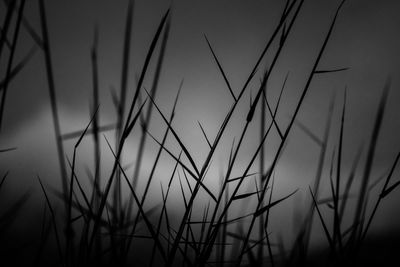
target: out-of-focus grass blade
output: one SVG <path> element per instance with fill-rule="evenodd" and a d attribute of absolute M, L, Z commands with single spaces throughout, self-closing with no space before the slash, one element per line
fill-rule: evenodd
<path fill-rule="evenodd" d="M 17 65 L 12 68 L 8 76 L 0 82 L 0 92 L 5 88 L 6 84 L 7 83 L 11 82 L 17 75 L 17 74 L 21 72 L 22 69 L 26 66 L 29 61 L 33 56 L 36 53 L 37 49 L 35 46 L 33 46 L 19 63 L 17 63 Z M 7 80 L 8 78 L 8 82 Z"/>
<path fill-rule="evenodd" d="M 329 203 L 333 202 L 336 200 L 332 197 L 325 197 L 327 198 L 322 198 L 317 201 L 317 204 L 320 205 L 326 204 Z M 339 196 L 338 195 L 338 199 L 343 200 L 351 198 L 354 198 L 355 196 L 356 195 L 343 194 Z"/>
<path fill-rule="evenodd" d="M 329 104 L 324 131 L 321 144 L 318 162 L 314 183 L 313 188 L 314 196 L 317 200 L 319 197 L 319 192 L 320 184 L 322 177 L 323 169 L 327 152 L 327 146 L 330 134 L 331 125 L 332 121 L 332 116 L 335 102 L 335 98 L 336 97 L 332 96 Z M 299 237 L 303 245 L 304 255 L 307 255 L 310 239 L 311 233 L 313 226 L 313 219 L 315 210 L 314 203 L 310 201 L 309 213 L 306 218 L 303 228 L 304 230 L 299 233 Z M 347 200 L 343 200 L 341 204 L 342 204 Z"/>
<path fill-rule="evenodd" d="M 269 233 L 267 232 L 268 228 L 270 212 L 270 210 L 268 210 L 266 215 L 264 225 L 263 225 L 265 233 L 265 237 L 267 241 L 267 245 L 269 256 L 270 262 L 272 267 L 276 266 L 275 265 L 274 256 L 272 252 L 272 245 L 270 241 Z M 269 197 L 268 205 L 271 205 L 272 200 L 272 196 L 275 183 L 275 174 L 273 175 L 271 189 Z M 261 200 L 261 195 L 260 198 Z M 260 222 L 261 224 L 261 221 Z"/>
<path fill-rule="evenodd" d="M 4 116 L 5 104 L 8 88 L 11 78 L 12 67 L 15 54 L 17 46 L 18 38 L 20 34 L 20 29 L 21 21 L 24 10 L 25 4 L 25 0 L 21 0 L 20 5 L 18 10 L 18 14 L 14 31 L 14 33 L 10 50 L 10 53 L 7 65 L 5 80 L 5 82 L 3 88 L 3 92 L 0 104 L 0 129 L 1 129 Z"/>
<path fill-rule="evenodd" d="M 136 115 L 126 129 L 125 134 L 124 132 L 124 136 L 126 139 L 131 132 L 136 123 L 136 122 L 140 115 L 142 110 L 145 105 L 147 101 L 147 98 L 142 104 L 139 109 Z"/>
<path fill-rule="evenodd" d="M 245 237 L 238 234 L 234 232 L 229 232 L 228 230 L 227 235 L 229 236 L 236 239 L 243 241 L 245 240 Z M 257 245 L 261 244 L 263 245 L 267 245 L 267 243 L 266 242 L 262 242 L 264 241 L 266 237 L 265 237 L 261 240 L 251 239 L 250 238 L 248 242 L 252 244 L 253 245 Z M 272 246 L 276 246 L 276 244 L 271 244 Z"/>
<path fill-rule="evenodd" d="M 7 171 L 3 176 L 0 183 L 0 191 L 9 173 L 9 171 Z"/>
<path fill-rule="evenodd" d="M 358 150 L 352 165 L 350 172 L 349 177 L 346 184 L 344 194 L 342 195 L 346 196 L 349 195 L 350 189 L 355 177 L 357 166 L 358 168 L 358 164 L 361 157 L 362 151 L 362 146 L 360 146 L 360 148 Z M 347 202 L 347 198 L 344 198 L 342 202 L 341 201 L 341 206 L 339 211 L 340 217 L 341 219 L 343 216 L 344 212 Z"/>
<path fill-rule="evenodd" d="M 384 114 L 387 98 L 390 86 L 390 79 L 388 79 L 384 87 L 378 108 L 377 114 L 375 120 L 372 134 L 367 155 L 367 158 L 361 184 L 359 197 L 356 206 L 354 221 L 354 225 L 361 220 L 361 214 L 364 208 L 365 204 L 365 199 L 367 192 L 367 188 L 369 183 L 370 175 L 372 168 L 374 158 L 375 154 L 375 150 L 379 135 Z M 357 233 L 358 227 L 354 227 L 353 235 L 357 234 L 361 234 L 361 232 Z"/>
<path fill-rule="evenodd" d="M 4 40 L 5 44 L 8 49 L 11 49 L 11 43 L 8 39 L 7 36 L 3 36 L 3 29 L 4 28 L 0 27 L 0 37 L 4 38 Z"/>
<path fill-rule="evenodd" d="M 64 159 L 64 155 L 65 155 L 61 137 L 61 132 L 57 105 L 56 90 L 53 72 L 52 61 L 49 39 L 48 32 L 48 27 L 46 15 L 46 11 L 45 7 L 44 0 L 39 0 L 39 9 L 41 26 L 43 42 L 43 48 L 44 52 L 48 86 L 49 91 L 51 108 L 57 147 L 58 157 L 60 167 L 62 187 L 65 200 L 65 205 L 67 205 L 68 195 L 68 180 L 66 168 Z M 65 206 L 66 210 L 69 207 Z"/>
<path fill-rule="evenodd" d="M 349 69 L 349 67 L 344 67 L 346 68 L 342 68 L 327 70 L 317 70 L 313 73 L 318 74 L 322 74 L 329 73 L 340 72 L 345 71 Z"/>
<path fill-rule="evenodd" d="M 341 117 L 340 130 L 339 139 L 337 164 L 336 177 L 336 195 L 334 199 L 334 244 L 336 239 L 338 240 L 339 245 L 340 249 L 342 248 L 341 229 L 340 224 L 341 220 L 339 210 L 339 205 L 340 183 L 341 171 L 342 161 L 343 139 L 344 126 L 344 122 L 346 110 L 347 90 L 347 88 L 345 88 L 344 93 L 343 105 Z"/>
<path fill-rule="evenodd" d="M 50 235 L 51 225 L 52 227 L 52 223 L 51 216 L 48 220 L 47 225 L 46 222 L 46 208 L 47 204 L 45 200 L 45 206 L 43 214 L 40 241 L 35 257 L 34 264 L 35 267 L 41 266 L 40 264 L 40 260 L 41 260 L 45 244 L 46 244 L 48 239 Z"/>
<path fill-rule="evenodd" d="M 128 75 L 130 58 L 131 42 L 131 36 L 134 7 L 134 0 L 129 0 L 128 2 L 127 13 L 125 23 L 124 44 L 122 52 L 122 63 L 120 91 L 118 105 L 116 106 L 117 110 L 116 144 L 117 149 L 120 142 L 128 137 L 127 128 L 129 128 L 130 120 L 132 113 L 134 104 L 131 106 L 125 126 L 123 125 L 125 117 L 125 108 L 127 100 L 126 93 L 127 95 Z M 116 224 L 118 220 L 122 222 L 123 212 L 122 207 L 120 170 L 116 169 L 115 178 L 114 190 L 113 195 L 113 220 Z M 129 204 L 128 210 L 130 211 L 133 200 Z M 139 93 L 139 88 L 136 88 L 136 93 Z M 116 241 L 113 238 L 112 243 Z M 139 111 L 138 114 L 142 114 Z M 127 215 L 130 216 L 130 213 Z"/>
<path fill-rule="evenodd" d="M 382 175 L 380 176 L 373 182 L 369 185 L 368 190 L 369 192 L 373 190 L 383 179 L 388 176 L 389 171 L 386 172 Z"/>
<path fill-rule="evenodd" d="M 400 182 L 397 182 L 390 187 L 388 189 L 387 187 L 394 172 L 396 166 L 400 158 L 400 153 L 398 153 L 392 166 L 381 192 L 371 214 L 369 218 L 366 226 L 361 236 L 361 241 L 364 240 L 368 230 L 374 217 L 378 207 L 383 198 L 385 197 L 400 184 Z"/>
<path fill-rule="evenodd" d="M 64 140 L 67 140 L 76 138 L 81 136 L 83 132 L 83 130 L 78 130 L 80 131 L 76 131 L 69 133 L 64 134 L 60 137 Z M 98 128 L 98 132 L 100 133 L 108 131 L 111 131 L 116 129 L 116 124 L 108 124 L 110 125 L 99 126 Z M 85 135 L 92 134 L 94 134 L 94 130 L 92 129 L 88 129 L 85 133 Z"/>
<path fill-rule="evenodd" d="M 8 226 L 14 222 L 17 216 L 21 211 L 21 210 L 30 197 L 32 193 L 28 192 L 26 193 L 25 193 L 20 197 L 11 205 L 0 215 L 0 232 L 2 232 L 6 231 Z"/>
<path fill-rule="evenodd" d="M 25 16 L 22 16 L 22 25 L 31 37 L 36 43 L 39 47 L 43 49 L 43 41 L 42 41 L 40 36 L 39 35 L 34 29 Z M 15 7 L 9 8 L 14 4 L 12 3 L 17 1 L 4 0 L 3 1 L 7 7 L 16 12 L 18 12 L 16 8 Z M 5 25 L 4 23 L 3 25 Z M 1 55 L 1 51 L 0 53 Z"/>
<path fill-rule="evenodd" d="M 110 91 L 112 102 L 114 106 L 114 107 L 118 112 L 119 104 L 120 101 L 115 88 L 114 86 L 110 86 Z"/>
<path fill-rule="evenodd" d="M 0 149 L 0 153 L 2 153 L 16 150 L 18 148 L 15 147 L 10 148 Z"/>
<path fill-rule="evenodd" d="M 295 123 L 306 135 L 310 137 L 310 139 L 314 141 L 318 146 L 322 147 L 323 145 L 323 141 L 312 132 L 308 127 L 298 120 L 296 120 Z"/>
<path fill-rule="evenodd" d="M 382 198 L 384 198 L 392 191 L 400 184 L 400 181 L 397 182 L 385 190 L 381 195 Z"/>
<path fill-rule="evenodd" d="M 5 21 L 1 24 L 3 28 L 2 29 L 0 39 L 0 59 L 1 59 L 3 48 L 6 43 L 8 32 L 12 18 L 14 9 L 15 6 L 17 1 L 15 0 L 11 0 L 13 1 L 8 1 L 10 2 L 7 8 L 7 11 L 4 20 Z"/>
<path fill-rule="evenodd" d="M 122 126 L 123 127 L 124 114 L 125 108 L 128 79 L 129 64 L 130 60 L 131 36 L 134 4 L 134 0 L 129 0 L 128 4 L 126 21 L 125 24 L 124 45 L 123 50 L 122 61 L 121 82 L 121 86 L 118 106 L 117 127 L 117 143 L 121 136 L 123 132 Z"/>

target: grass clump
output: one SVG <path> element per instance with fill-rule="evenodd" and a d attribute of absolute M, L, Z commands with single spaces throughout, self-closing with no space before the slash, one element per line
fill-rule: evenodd
<path fill-rule="evenodd" d="M 204 35 L 210 54 L 230 96 L 231 104 L 214 137 L 207 134 L 207 129 L 198 121 L 199 128 L 207 144 L 206 158 L 199 165 L 196 161 L 196 152 L 187 145 L 174 126 L 177 104 L 183 100 L 179 98 L 184 81 L 180 83 L 172 109 L 169 115 L 158 105 L 157 94 L 161 89 L 159 81 L 170 36 L 172 12 L 167 9 L 155 30 L 133 90 L 133 98 L 128 98 L 131 47 L 134 12 L 134 0 L 128 1 L 123 40 L 120 90 L 112 95 L 116 116 L 116 122 L 101 126 L 101 113 L 98 54 L 99 30 L 96 26 L 90 53 L 92 81 L 91 117 L 84 129 L 66 133 L 61 132 L 51 41 L 45 0 L 38 0 L 40 31 L 36 31 L 24 16 L 24 0 L 5 1 L 6 11 L 1 27 L 0 60 L 7 66 L 1 86 L 0 124 L 7 113 L 5 106 L 8 87 L 39 48 L 45 64 L 44 74 L 47 79 L 58 159 L 61 189 L 52 190 L 62 204 L 62 209 L 56 209 L 45 182 L 37 175 L 45 203 L 39 245 L 33 254 L 32 264 L 43 266 L 46 253 L 56 251 L 58 255 L 52 255 L 50 264 L 65 266 L 132 266 L 141 254 L 149 257 L 141 260 L 144 266 L 263 266 L 336 265 L 357 264 L 377 210 L 387 196 L 393 193 L 400 182 L 391 183 L 400 155 L 396 157 L 388 173 L 381 179 L 385 181 L 370 214 L 367 207 L 371 198 L 371 188 L 379 184 L 370 182 L 390 85 L 389 80 L 383 90 L 369 144 L 365 147 L 366 160 L 359 187 L 355 189 L 356 208 L 349 212 L 349 203 L 362 149 L 356 156 L 348 178 L 342 176 L 346 112 L 346 92 L 341 114 L 336 158 L 332 156 L 330 176 L 326 177 L 324 168 L 327 160 L 328 144 L 332 130 L 332 119 L 335 102 L 331 100 L 322 139 L 299 120 L 298 115 L 309 92 L 310 86 L 316 77 L 347 70 L 349 68 L 321 69 L 320 64 L 346 1 L 339 4 L 321 43 L 286 126 L 279 120 L 277 115 L 289 77 L 289 71 L 282 83 L 274 109 L 267 93 L 271 76 L 284 53 L 304 4 L 304 0 L 287 0 L 273 31 L 240 89 L 235 90 L 210 39 Z M 299 191 L 295 190 L 278 197 L 273 195 L 279 175 L 277 167 L 295 127 L 305 132 L 320 150 L 313 187 L 309 186 L 309 198 L 292 245 L 287 250 L 271 225 L 271 210 L 278 210 Z M 227 130 L 250 88 L 258 77 L 260 82 L 240 125 L 240 134 L 234 140 L 226 157 L 228 164 L 220 176 L 220 188 L 212 188 L 206 181 L 219 149 L 227 136 Z M 88 169 L 90 186 L 86 187 L 77 170 L 80 146 L 90 138 L 93 142 L 94 169 Z M 14 58 L 21 29 L 27 31 L 36 44 L 20 63 L 15 64 Z M 0 217 L 0 231 L 4 232 L 22 209 L 30 194 L 25 194 Z M 144 154 L 150 140 L 156 145 L 155 159 L 145 180 L 144 189 L 140 188 L 138 183 L 145 158 Z M 326 240 L 326 250 L 321 253 L 325 258 L 314 256 L 310 248 L 312 232 L 321 230 L 315 220 L 319 222 Z M 239 153 L 243 151 L 250 132 L 259 129 L 259 140 L 254 140 L 256 147 L 243 167 L 239 167 Z M 132 175 L 124 164 L 129 160 L 125 150 L 135 131 L 140 133 Z M 162 155 L 173 161 L 173 170 L 163 173 L 161 185 L 156 184 L 156 170 L 161 169 Z M 277 134 L 278 144 L 268 165 L 266 144 L 274 130 Z M 158 116 L 165 128 L 159 140 L 149 126 L 154 116 Z M 149 209 L 150 191 L 159 186 L 162 202 Z M 176 213 L 176 205 L 171 204 L 171 195 L 174 190 L 181 194 L 183 209 Z M 105 146 L 112 157 L 112 168 L 105 173 L 102 169 Z M 325 199 L 321 197 L 321 186 L 324 180 L 329 182 L 331 195 Z M 65 152 L 66 140 L 74 140 L 72 161 Z M 173 138 L 178 154 L 167 145 L 168 138 Z M 152 87 L 148 91 L 144 85 L 145 79 L 152 79 Z M 349 226 L 345 220 L 353 211 L 355 216 Z M 1 148 L 0 153 L 12 153 L 13 148 Z M 1 177 L 0 190 L 8 176 L 8 172 Z M 154 64 L 154 76 L 149 78 L 151 65 Z M 106 133 L 111 131 L 115 137 L 114 143 Z M 237 212 L 237 205 L 250 207 Z M 205 195 L 208 201 L 204 207 L 201 198 Z M 272 59 L 267 63 L 267 53 Z M 336 165 L 336 177 L 332 173 Z M 12 39 L 8 37 L 13 28 Z M 262 66 L 266 70 L 260 75 Z M 122 192 L 128 190 L 127 196 Z"/>

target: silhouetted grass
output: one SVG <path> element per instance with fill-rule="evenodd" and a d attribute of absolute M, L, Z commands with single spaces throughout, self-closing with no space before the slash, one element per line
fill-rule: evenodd
<path fill-rule="evenodd" d="M 322 136 L 317 135 L 299 120 L 298 116 L 314 79 L 350 69 L 346 67 L 320 69 L 320 62 L 324 55 L 345 0 L 339 4 L 328 28 L 311 68 L 285 129 L 277 116 L 289 77 L 289 70 L 282 82 L 274 109 L 268 94 L 270 77 L 282 57 L 303 8 L 304 0 L 287 0 L 278 21 L 241 88 L 234 89 L 218 53 L 220 48 L 212 46 L 212 42 L 204 35 L 210 55 L 228 90 L 232 102 L 216 132 L 212 133 L 198 120 L 199 131 L 204 136 L 207 152 L 204 162 L 196 162 L 197 151 L 191 148 L 194 140 L 187 142 L 177 130 L 175 118 L 180 95 L 183 85 L 183 78 L 180 84 L 169 117 L 158 104 L 157 93 L 161 89 L 160 80 L 172 25 L 170 8 L 165 12 L 154 33 L 133 91 L 133 96 L 129 99 L 131 63 L 130 59 L 133 35 L 134 1 L 128 0 L 123 41 L 120 91 L 112 90 L 112 101 L 116 110 L 116 121 L 101 126 L 101 80 L 99 68 L 99 27 L 95 27 L 90 53 L 92 90 L 90 106 L 91 119 L 83 130 L 61 132 L 50 40 L 46 11 L 45 0 L 38 0 L 41 37 L 23 14 L 25 1 L 10 0 L 5 2 L 7 9 L 1 25 L 0 59 L 6 66 L 5 74 L 0 81 L 1 100 L 0 121 L 7 115 L 4 111 L 9 84 L 16 79 L 39 47 L 43 53 L 45 65 L 43 72 L 47 79 L 62 189 L 50 188 L 65 209 L 56 209 L 41 179 L 37 176 L 45 201 L 43 212 L 38 221 L 41 230 L 31 264 L 41 266 L 47 253 L 57 250 L 57 255 L 51 255 L 59 266 L 122 266 L 141 265 L 137 260 L 141 256 L 145 266 L 309 266 L 315 259 L 310 248 L 311 234 L 321 228 L 326 239 L 325 263 L 332 265 L 356 264 L 367 238 L 367 234 L 383 200 L 399 186 L 400 180 L 391 183 L 400 155 L 396 157 L 390 169 L 374 182 L 370 182 L 391 81 L 385 85 L 376 115 L 371 139 L 367 147 L 366 160 L 358 193 L 351 193 L 364 147 L 358 149 L 347 177 L 343 175 L 346 131 L 345 124 L 348 105 L 345 92 L 340 117 L 339 134 L 331 160 L 329 174 L 325 175 L 335 102 L 335 96 L 330 102 Z M 299 189 L 276 197 L 277 166 L 296 125 L 320 150 L 313 185 L 305 185 L 310 193 L 292 245 L 286 250 L 280 235 L 275 233 L 271 223 L 271 209 L 281 210 L 282 203 L 292 197 Z M 205 180 L 217 156 L 216 152 L 227 138 L 228 125 L 233 124 L 233 114 L 239 112 L 238 107 L 246 93 L 250 93 L 250 105 L 240 124 L 240 135 L 233 139 L 227 158 L 227 166 L 220 166 L 220 179 L 218 188 L 212 188 Z M 21 215 L 30 193 L 24 194 L 0 213 L 0 238 Z M 77 169 L 80 162 L 78 149 L 89 137 L 93 140 L 93 168 L 86 167 L 89 185 L 84 182 Z M 138 186 L 148 136 L 157 146 L 155 157 L 142 189 Z M 13 63 L 20 31 L 25 29 L 35 44 L 18 64 Z M 253 129 L 259 130 L 259 140 L 253 140 L 257 147 L 248 155 L 250 160 L 239 170 L 238 157 L 246 145 L 245 140 Z M 127 142 L 138 128 L 140 132 L 132 174 L 126 165 L 128 156 L 123 153 Z M 159 116 L 164 129 L 160 141 L 149 127 L 154 116 Z M 265 67 L 253 98 L 249 88 L 263 63 Z M 385 181 L 371 211 L 367 207 L 373 191 L 383 180 Z M 147 91 L 143 84 L 154 60 L 155 66 L 151 89 Z M 348 201 L 353 198 L 357 201 L 352 225 L 343 219 L 350 215 Z M 102 152 L 105 145 L 113 160 L 110 169 L 103 171 L 104 158 Z M 278 145 L 275 151 L 267 151 L 266 144 L 272 137 L 273 129 L 277 133 Z M 160 193 L 161 202 L 148 208 L 150 189 Z M 72 160 L 65 153 L 65 140 L 74 140 Z M 330 196 L 322 198 L 320 194 L 322 182 L 329 183 Z M 0 193 L 4 192 L 5 183 L 10 176 L 8 170 L 0 179 Z M 170 171 L 162 165 L 162 154 L 174 163 Z M 1 156 L 16 149 L 10 145 L 0 149 Z M 116 137 L 114 147 L 105 133 L 110 132 Z M 175 140 L 176 147 L 171 149 L 167 138 Z M 267 153 L 272 152 L 272 162 L 267 165 Z M 170 199 L 173 191 L 178 191 L 177 199 Z M 123 195 L 122 188 L 128 188 L 128 196 Z M 11 27 L 16 10 L 15 27 Z M 255 119 L 259 110 L 259 125 Z M 160 184 L 154 183 L 160 174 Z M 315 224 L 315 210 L 319 224 Z M 154 58 L 158 46 L 158 58 Z M 244 208 L 236 210 L 237 204 Z M 9 30 L 14 30 L 10 39 Z M 143 94 L 148 97 L 141 101 Z M 265 60 L 268 53 L 270 61 Z"/>

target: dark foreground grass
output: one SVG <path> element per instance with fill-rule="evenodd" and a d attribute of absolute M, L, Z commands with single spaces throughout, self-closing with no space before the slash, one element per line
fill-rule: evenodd
<path fill-rule="evenodd" d="M 232 103 L 214 137 L 198 122 L 208 148 L 206 158 L 201 164 L 195 163 L 196 151 L 191 151 L 173 126 L 177 102 L 183 85 L 182 79 L 170 116 L 157 104 L 157 93 L 169 36 L 171 12 L 167 9 L 155 30 L 135 86 L 132 99 L 128 99 L 130 60 L 134 1 L 130 0 L 128 4 L 123 42 L 120 92 L 112 95 L 117 117 L 115 124 L 100 125 L 100 114 L 98 56 L 98 30 L 96 26 L 90 54 L 93 87 L 90 119 L 81 131 L 62 133 L 59 119 L 50 40 L 45 1 L 39 0 L 40 30 L 36 31 L 23 14 L 25 1 L 10 0 L 5 2 L 6 13 L 1 26 L 0 59 L 7 66 L 0 83 L 1 95 L 0 119 L 7 115 L 6 98 L 9 85 L 33 56 L 34 48 L 18 63 L 13 62 L 21 29 L 26 30 L 41 51 L 45 65 L 43 73 L 47 79 L 60 171 L 61 189 L 50 190 L 38 175 L 38 180 L 44 200 L 43 214 L 32 225 L 41 230 L 39 238 L 24 246 L 24 242 L 33 238 L 32 232 L 11 236 L 7 233 L 12 223 L 23 218 L 24 206 L 29 197 L 29 193 L 24 194 L 11 205 L 2 210 L 0 216 L 1 259 L 37 266 L 138 266 L 266 266 L 346 266 L 383 264 L 395 259 L 395 248 L 385 241 L 381 247 L 381 237 L 369 237 L 368 232 L 380 206 L 388 195 L 392 194 L 400 183 L 393 177 L 400 155 L 395 158 L 389 172 L 375 183 L 371 183 L 372 170 L 390 86 L 390 80 L 384 87 L 375 119 L 370 142 L 357 153 L 348 178 L 342 176 L 343 140 L 346 136 L 346 91 L 343 100 L 338 141 L 336 145 L 336 157 L 332 157 L 330 177 L 325 176 L 324 168 L 327 162 L 335 97 L 331 101 L 322 138 L 316 135 L 297 118 L 314 78 L 336 72 L 345 71 L 349 68 L 320 69 L 319 64 L 323 57 L 345 1 L 339 4 L 321 44 L 298 100 L 285 128 L 276 116 L 280 106 L 289 72 L 282 84 L 275 108 L 271 107 L 271 101 L 267 96 L 270 76 L 283 54 L 303 6 L 304 0 L 287 1 L 272 33 L 237 94 L 231 84 L 211 40 L 204 36 L 211 56 L 231 98 Z M 313 186 L 309 186 L 309 198 L 292 245 L 285 248 L 280 238 L 273 233 L 270 210 L 277 209 L 296 194 L 297 190 L 280 197 L 274 196 L 274 181 L 280 179 L 276 172 L 277 166 L 295 126 L 300 128 L 320 149 Z M 227 159 L 228 163 L 220 175 L 220 189 L 211 188 L 205 181 L 216 155 L 239 104 L 250 91 L 249 86 L 258 77 L 260 81 L 241 126 L 240 136 L 233 140 Z M 93 138 L 93 170 L 87 169 L 91 187 L 86 188 L 76 171 L 80 145 L 88 138 Z M 238 164 L 238 156 L 250 131 L 259 128 L 260 134 L 256 148 L 250 155 L 250 159 L 240 171 L 241 175 L 232 176 Z M 137 185 L 143 163 L 146 144 L 151 141 L 158 146 L 153 164 L 142 191 Z M 129 160 L 123 152 L 135 130 L 141 131 L 132 175 L 124 165 Z M 163 175 L 161 185 L 155 183 L 155 172 L 160 166 L 162 153 L 174 161 L 174 167 Z M 279 138 L 277 149 L 273 153 L 271 164 L 267 165 L 265 144 L 271 137 L 274 130 Z M 324 249 L 310 250 L 311 233 L 322 230 L 326 239 Z M 106 145 L 113 158 L 112 169 L 106 173 L 101 172 L 102 160 L 101 147 Z M 158 115 L 165 129 L 159 141 L 149 129 L 151 117 Z M 183 209 L 177 213 L 170 200 L 172 187 L 179 184 Z M 158 206 L 148 208 L 149 192 L 152 188 L 160 188 L 162 199 Z M 358 189 L 354 183 L 362 151 L 366 151 L 366 159 Z M 143 85 L 153 61 L 155 68 L 152 86 L 149 92 Z M 371 187 L 382 186 L 371 213 L 367 207 L 373 198 Z M 329 182 L 331 195 L 327 198 L 320 198 L 322 180 Z M 65 156 L 64 141 L 74 139 L 73 154 Z M 167 138 L 174 138 L 180 153 L 174 153 L 166 144 Z M 1 195 L 9 176 L 7 172 L 1 175 L 0 188 Z M 240 204 L 244 206 L 251 201 L 257 203 L 238 213 L 234 207 Z M 355 210 L 349 210 L 349 200 L 354 190 L 356 201 Z M 114 131 L 115 144 L 103 133 Z M 0 153 L 9 153 L 16 148 L 0 147 Z M 209 201 L 203 206 L 200 195 L 206 195 Z M 123 196 L 122 188 L 129 188 L 128 197 Z M 260 112 L 260 123 L 255 120 L 255 112 Z M 268 64 L 264 62 L 267 54 L 273 58 Z M 51 200 L 50 191 L 58 197 L 58 201 Z M 354 216 L 349 225 L 347 216 Z M 261 75 L 258 70 L 263 67 L 265 71 Z M 19 254 L 20 259 L 14 257 L 14 253 Z"/>

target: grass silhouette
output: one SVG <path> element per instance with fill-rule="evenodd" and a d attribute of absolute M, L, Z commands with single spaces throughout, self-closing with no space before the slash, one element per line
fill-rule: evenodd
<path fill-rule="evenodd" d="M 6 10 L 1 26 L 0 59 L 7 66 L 0 83 L 1 96 L 0 123 L 2 128 L 6 127 L 1 119 L 8 114 L 5 106 L 9 85 L 29 62 L 35 52 L 39 49 L 46 65 L 43 73 L 47 79 L 58 159 L 61 189 L 52 190 L 62 205 L 61 209 L 51 200 L 48 189 L 39 174 L 37 178 L 45 201 L 43 216 L 37 222 L 42 229 L 37 247 L 31 253 L 31 265 L 82 266 L 121 266 L 142 265 L 134 260 L 142 254 L 149 257 L 142 260 L 145 266 L 296 266 L 324 265 L 335 266 L 365 264 L 362 259 L 369 231 L 377 210 L 387 196 L 393 193 L 400 183 L 392 181 L 400 155 L 395 158 L 389 172 L 375 183 L 371 183 L 372 171 L 390 87 L 390 79 L 385 85 L 376 114 L 370 142 L 356 154 L 348 178 L 342 175 L 347 102 L 345 91 L 340 121 L 339 138 L 336 148 L 336 157 L 332 156 L 330 177 L 325 177 L 324 166 L 328 159 L 327 148 L 332 130 L 332 118 L 335 102 L 334 96 L 328 109 L 323 136 L 319 137 L 297 118 L 314 78 L 348 70 L 348 68 L 320 69 L 320 61 L 324 56 L 345 0 L 339 4 L 324 37 L 286 127 L 278 120 L 277 115 L 289 75 L 283 80 L 275 107 L 271 108 L 271 101 L 267 96 L 270 76 L 283 54 L 303 6 L 305 0 L 287 0 L 279 20 L 237 94 L 211 41 L 204 35 L 208 48 L 231 99 L 232 103 L 213 139 L 199 120 L 198 125 L 207 145 L 208 152 L 202 164 L 195 163 L 196 153 L 186 144 L 174 126 L 177 104 L 181 101 L 180 94 L 184 81 L 180 83 L 171 112 L 163 112 L 156 98 L 160 86 L 159 82 L 169 38 L 171 11 L 166 10 L 155 30 L 135 86 L 133 98 L 129 100 L 128 93 L 134 0 L 128 1 L 122 52 L 121 85 L 119 93 L 113 91 L 112 98 L 116 115 L 115 123 L 101 126 L 100 117 L 101 104 L 99 96 L 98 29 L 96 25 L 90 53 L 92 81 L 91 117 L 84 129 L 65 133 L 61 131 L 51 41 L 45 0 L 37 0 L 41 31 L 36 31 L 24 14 L 25 1 L 7 0 L 5 4 Z M 293 243 L 289 249 L 285 249 L 282 241 L 271 232 L 271 210 L 277 209 L 296 194 L 297 189 L 280 197 L 273 196 L 274 181 L 280 178 L 276 168 L 295 126 L 304 132 L 320 149 L 313 187 L 309 186 L 309 199 Z M 216 157 L 216 152 L 225 138 L 234 113 L 238 112 L 238 106 L 249 92 L 250 83 L 256 79 L 267 53 L 272 55 L 270 63 L 266 65 L 254 97 L 250 96 L 250 106 L 241 125 L 239 139 L 234 139 L 226 158 L 228 162 L 226 170 L 220 173 L 220 188 L 212 188 L 205 180 Z M 88 169 L 90 187 L 86 188 L 76 171 L 80 147 L 89 137 L 93 139 L 94 169 Z M 29 191 L 0 213 L 0 240 L 12 223 L 23 218 L 24 206 L 30 196 Z M 164 173 L 160 189 L 162 201 L 156 207 L 148 208 L 150 188 L 159 188 L 154 179 L 163 159 L 162 155 L 174 161 L 173 170 Z M 238 154 L 244 149 L 246 136 L 258 126 L 260 130 L 256 148 L 239 176 L 234 176 L 238 167 Z M 143 193 L 138 184 L 146 147 L 150 141 L 157 146 L 154 163 L 146 180 Z M 128 172 L 124 151 L 135 130 L 141 131 L 132 176 Z M 25 30 L 36 44 L 18 64 L 14 62 L 20 30 Z M 321 226 L 326 240 L 326 248 L 318 256 L 310 248 L 311 233 Z M 272 129 L 277 132 L 279 142 L 271 163 L 266 167 L 266 140 L 272 137 Z M 184 208 L 179 215 L 174 214 L 170 198 L 177 180 Z M 366 151 L 366 161 L 361 176 L 361 182 L 354 195 L 350 194 L 356 177 L 362 151 Z M 159 140 L 149 127 L 152 116 L 159 116 L 165 129 Z M 104 143 L 113 157 L 113 163 L 109 172 L 102 172 Z M 370 214 L 367 207 L 371 201 L 371 189 L 385 180 Z M 320 197 L 322 180 L 330 182 L 331 195 L 327 198 Z M 348 226 L 344 219 L 352 215 L 349 206 L 349 198 L 357 199 L 352 222 Z M 66 140 L 74 140 L 72 161 L 65 152 Z M 154 74 L 150 91 L 145 88 L 144 81 L 149 75 L 154 63 Z M 237 205 L 246 205 L 252 201 L 257 201 L 250 208 L 251 212 L 234 210 Z M 10 173 L 6 172 L 0 181 L 0 190 L 4 190 Z M 177 142 L 174 150 L 167 146 L 168 137 Z M 0 154 L 9 153 L 18 148 L 0 148 Z M 105 131 L 115 134 L 115 144 L 106 136 Z M 203 208 L 200 195 L 206 195 L 208 202 Z M 127 188 L 130 194 L 125 198 L 122 188 Z M 259 110 L 260 116 L 259 125 L 255 118 Z M 253 173 L 258 161 L 258 171 Z M 272 119 L 266 125 L 267 117 Z"/>

